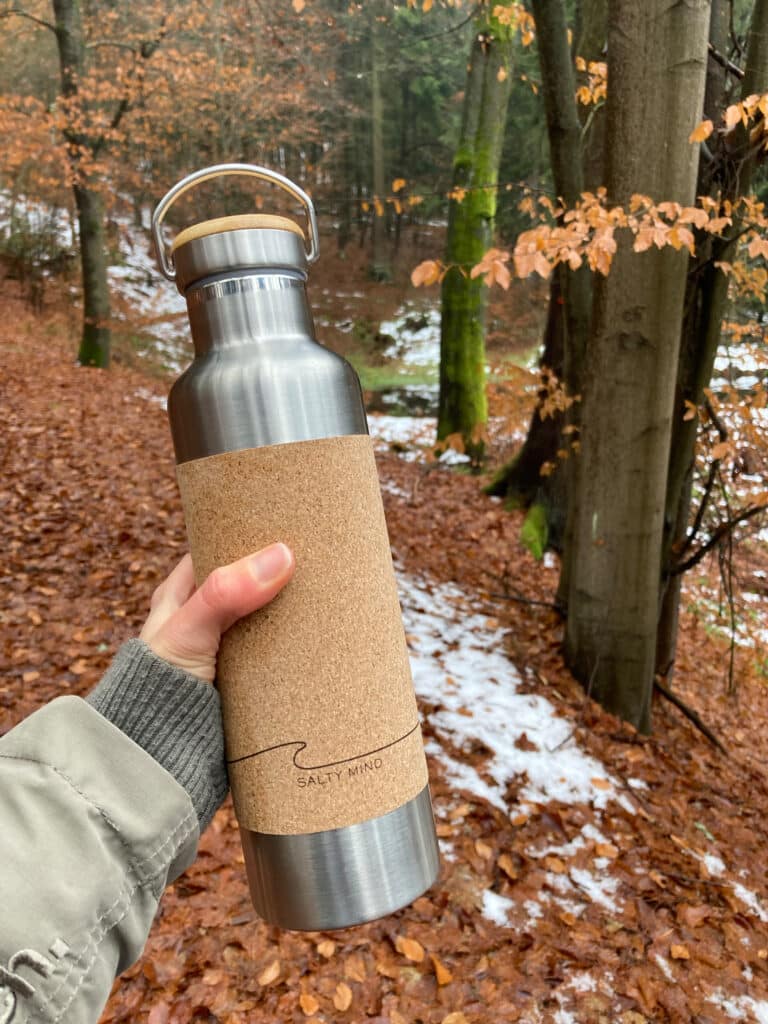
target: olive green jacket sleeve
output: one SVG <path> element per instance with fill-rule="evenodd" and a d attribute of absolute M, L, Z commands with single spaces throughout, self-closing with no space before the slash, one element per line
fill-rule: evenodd
<path fill-rule="evenodd" d="M 160 661 L 139 641 L 130 641 L 87 702 L 71 696 L 57 698 L 0 738 L 0 1024 L 96 1024 L 116 976 L 140 956 L 164 888 L 194 860 L 199 834 L 226 792 L 218 699 L 213 688 Z"/>

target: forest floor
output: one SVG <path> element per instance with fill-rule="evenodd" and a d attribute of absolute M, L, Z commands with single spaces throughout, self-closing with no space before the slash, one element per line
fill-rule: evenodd
<path fill-rule="evenodd" d="M 264 1022 L 422 1024 L 602 1024 L 768 1022 L 768 771 L 761 755 L 768 732 L 768 686 L 756 667 L 756 651 L 740 646 L 736 656 L 737 697 L 726 695 L 727 644 L 688 609 L 683 615 L 675 687 L 724 742 L 727 754 L 718 751 L 665 701 L 654 704 L 654 734 L 645 738 L 599 709 L 570 677 L 561 658 L 562 622 L 552 607 L 558 572 L 553 557 L 537 563 L 519 541 L 521 516 L 482 494 L 483 479 L 419 458 L 419 441 L 401 435 L 393 418 L 373 416 L 380 474 L 424 726 L 443 863 L 440 882 L 411 906 L 381 921 L 336 933 L 284 933 L 259 921 L 251 908 L 232 805 L 227 802 L 202 840 L 197 863 L 167 892 L 143 959 L 118 981 L 102 1021 L 159 1024 Z M 0 408 L 4 428 L 0 488 L 0 732 L 58 694 L 88 692 L 119 644 L 142 624 L 152 591 L 186 547 L 163 401 L 167 385 L 134 366 L 119 365 L 107 372 L 76 367 L 72 314 L 60 306 L 36 317 L 7 289 L 2 294 Z M 495 450 L 502 452 L 525 419 L 502 430 Z"/>

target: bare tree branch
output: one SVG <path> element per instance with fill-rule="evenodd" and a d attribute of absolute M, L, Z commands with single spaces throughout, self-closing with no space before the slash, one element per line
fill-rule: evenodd
<path fill-rule="evenodd" d="M 735 77 L 741 81 L 744 77 L 744 71 L 716 49 L 712 43 L 708 43 L 708 49 L 709 55 L 719 64 Z"/>
<path fill-rule="evenodd" d="M 670 570 L 670 576 L 681 575 L 696 565 L 728 535 L 738 524 L 767 511 L 768 505 L 749 506 L 735 516 L 717 527 L 709 540 L 684 562 L 679 563 Z"/>
<path fill-rule="evenodd" d="M 37 17 L 19 8 L 10 8 L 0 11 L 0 18 L 15 16 L 24 19 L 28 20 L 39 26 L 47 29 L 55 34 L 56 30 L 53 24 L 43 19 Z"/>
<path fill-rule="evenodd" d="M 654 682 L 654 688 L 683 713 L 683 714 L 717 749 L 727 756 L 728 754 L 727 750 L 711 730 L 694 710 L 687 705 L 684 701 L 665 686 L 657 678 Z"/>

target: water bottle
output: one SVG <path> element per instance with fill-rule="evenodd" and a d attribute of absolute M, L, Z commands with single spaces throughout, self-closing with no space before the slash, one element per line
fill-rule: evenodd
<path fill-rule="evenodd" d="M 189 175 L 166 194 L 153 214 L 152 231 L 161 270 L 186 298 L 195 359 L 170 389 L 169 416 L 186 525 L 198 584 L 213 569 L 278 540 L 294 549 L 297 566 L 293 580 L 270 605 L 237 623 L 222 639 L 216 676 L 221 698 L 228 769 L 253 904 L 265 921 L 290 929 L 315 930 L 340 928 L 378 918 L 410 903 L 437 879 L 439 862 L 425 760 L 379 486 L 359 380 L 349 363 L 317 343 L 306 293 L 307 269 L 319 254 L 314 207 L 308 195 L 281 174 L 250 165 L 224 164 Z M 188 227 L 166 248 L 161 224 L 172 203 L 191 188 L 222 175 L 243 175 L 269 182 L 288 192 L 307 213 L 307 234 L 290 218 L 259 214 L 221 217 Z"/>

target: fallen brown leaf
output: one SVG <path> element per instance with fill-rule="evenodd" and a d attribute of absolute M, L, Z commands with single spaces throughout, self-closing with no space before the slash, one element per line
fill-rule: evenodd
<path fill-rule="evenodd" d="M 424 959 L 425 954 L 422 946 L 417 940 L 411 939 L 406 936 L 398 935 L 395 941 L 395 948 L 408 959 L 416 963 L 421 963 Z"/>

